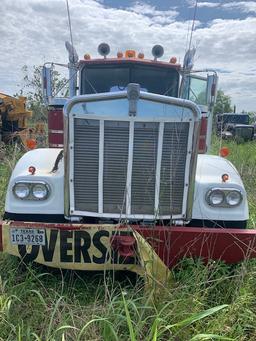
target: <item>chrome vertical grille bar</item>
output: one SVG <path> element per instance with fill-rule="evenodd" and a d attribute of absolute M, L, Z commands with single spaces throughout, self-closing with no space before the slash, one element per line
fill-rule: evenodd
<path fill-rule="evenodd" d="M 103 213 L 103 180 L 104 162 L 103 163 L 104 155 L 104 121 L 102 120 L 100 121 L 99 136 L 99 160 L 98 179 L 98 211 L 99 213 Z"/>
<path fill-rule="evenodd" d="M 133 158 L 134 138 L 134 122 L 131 118 L 129 129 L 129 143 L 128 162 L 127 173 L 126 192 L 126 214 L 131 214 L 131 192 L 132 174 Z"/>
<path fill-rule="evenodd" d="M 163 142 L 164 122 L 161 122 L 159 125 L 158 144 L 157 154 L 156 173 L 155 193 L 155 215 L 158 216 L 159 214 L 159 200 L 160 188 L 161 172 L 162 152 Z"/>

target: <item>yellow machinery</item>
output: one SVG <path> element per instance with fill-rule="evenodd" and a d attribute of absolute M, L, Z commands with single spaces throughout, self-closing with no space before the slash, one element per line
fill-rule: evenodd
<path fill-rule="evenodd" d="M 0 94 L 0 142 L 2 138 L 2 140 L 7 143 L 19 139 L 23 142 L 25 133 L 27 129 L 27 119 L 32 117 L 32 111 L 28 111 L 26 108 L 26 97 L 20 96 L 17 98 L 1 93 Z"/>

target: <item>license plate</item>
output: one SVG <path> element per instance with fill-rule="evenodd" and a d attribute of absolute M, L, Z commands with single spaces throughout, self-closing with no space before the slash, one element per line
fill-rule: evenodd
<path fill-rule="evenodd" d="M 45 230 L 43 229 L 29 229 L 11 228 L 10 231 L 10 240 L 12 244 L 17 245 L 45 245 Z"/>

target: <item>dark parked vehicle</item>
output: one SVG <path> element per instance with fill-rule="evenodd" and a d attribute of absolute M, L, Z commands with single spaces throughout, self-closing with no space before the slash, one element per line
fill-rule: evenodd
<path fill-rule="evenodd" d="M 226 139 L 234 139 L 238 142 L 241 142 L 253 140 L 255 131 L 254 125 L 250 125 L 249 122 L 249 116 L 250 115 L 246 114 L 224 113 L 222 114 L 218 114 L 217 117 L 217 134 L 223 138 Z"/>

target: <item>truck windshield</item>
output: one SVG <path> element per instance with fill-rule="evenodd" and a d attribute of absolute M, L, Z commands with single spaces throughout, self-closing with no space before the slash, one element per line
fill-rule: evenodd
<path fill-rule="evenodd" d="M 244 124 L 248 125 L 249 123 L 249 117 L 248 115 L 230 114 L 228 115 L 223 115 L 221 119 L 221 121 L 225 124 L 229 123 L 240 124 Z"/>
<path fill-rule="evenodd" d="M 81 94 L 87 94 L 108 92 L 121 91 L 125 90 L 129 83 L 136 83 L 140 85 L 142 91 L 174 97 L 178 97 L 179 74 L 175 69 L 143 65 L 123 65 L 113 64 L 111 65 L 92 65 L 84 67 L 81 74 Z"/>

